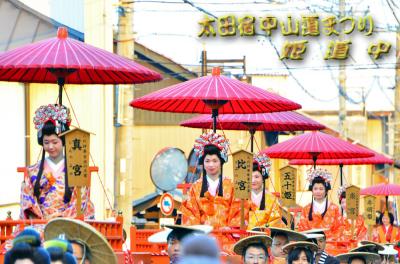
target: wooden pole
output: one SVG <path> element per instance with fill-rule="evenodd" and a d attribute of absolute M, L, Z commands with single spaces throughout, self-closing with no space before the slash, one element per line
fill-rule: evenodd
<path fill-rule="evenodd" d="M 81 188 L 80 186 L 76 186 L 77 192 L 77 201 L 76 206 L 77 214 L 77 218 L 81 218 L 82 217 L 82 213 L 81 198 Z"/>
<path fill-rule="evenodd" d="M 244 220 L 245 220 L 244 217 L 244 199 L 241 199 L 241 214 L 240 218 L 241 216 L 240 229 L 243 230 L 244 230 L 245 225 Z"/>

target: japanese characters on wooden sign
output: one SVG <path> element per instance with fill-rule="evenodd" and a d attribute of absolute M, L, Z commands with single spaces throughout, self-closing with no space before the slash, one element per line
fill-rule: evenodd
<path fill-rule="evenodd" d="M 296 187 L 297 169 L 293 167 L 289 166 L 286 166 L 280 169 L 281 189 L 281 197 L 283 206 L 289 207 L 297 205 L 296 204 Z"/>
<path fill-rule="evenodd" d="M 68 176 L 68 185 L 72 187 L 77 186 L 90 186 L 89 164 L 90 144 L 90 133 L 80 129 L 73 129 L 62 134 L 65 135 L 66 160 L 67 164 L 66 165 Z"/>
<path fill-rule="evenodd" d="M 347 218 L 351 220 L 356 220 L 359 214 L 360 194 L 360 188 L 356 186 L 352 185 L 346 188 L 346 206 L 347 206 L 346 210 Z"/>
<path fill-rule="evenodd" d="M 376 224 L 375 208 L 376 198 L 375 196 L 369 195 L 364 197 L 364 211 L 365 209 L 364 216 L 365 223 L 366 225 L 370 225 L 372 226 Z"/>
<path fill-rule="evenodd" d="M 249 199 L 250 197 L 251 190 L 252 170 L 253 154 L 244 150 L 240 150 L 232 154 L 233 158 L 233 165 L 234 187 L 234 197 L 241 199 Z"/>

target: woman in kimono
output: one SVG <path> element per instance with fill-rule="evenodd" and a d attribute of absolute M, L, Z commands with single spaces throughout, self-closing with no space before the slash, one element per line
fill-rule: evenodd
<path fill-rule="evenodd" d="M 343 211 L 343 215 L 341 217 L 341 221 L 342 225 L 340 226 L 339 231 L 338 241 L 346 241 L 348 242 L 353 241 L 354 243 L 353 248 L 357 246 L 357 241 L 366 240 L 367 230 L 364 223 L 364 217 L 361 215 L 358 216 L 355 222 L 354 234 L 351 233 L 352 225 L 352 221 L 347 218 L 346 211 L 347 207 L 346 202 L 346 186 L 341 186 L 338 191 L 338 196 L 339 202 Z"/>
<path fill-rule="evenodd" d="M 64 137 L 59 137 L 58 135 L 68 130 L 71 120 L 69 110 L 65 106 L 59 105 L 48 105 L 46 106 L 41 106 L 35 113 L 34 121 L 35 127 L 38 131 L 38 143 L 43 147 L 41 160 L 36 164 L 28 168 L 28 172 L 22 184 L 21 197 L 21 219 L 49 219 L 57 217 L 77 217 L 76 207 L 77 197 L 77 189 L 68 187 L 68 181 L 63 150 L 64 143 Z M 85 218 L 94 218 L 94 208 L 89 198 L 89 189 L 82 186 L 82 211 Z"/>
<path fill-rule="evenodd" d="M 337 238 L 339 226 L 340 226 L 340 214 L 338 206 L 329 201 L 328 200 L 328 192 L 331 188 L 330 181 L 331 183 L 331 175 L 328 171 L 317 168 L 310 171 L 308 176 L 309 186 L 309 190 L 312 191 L 312 202 L 303 208 L 300 221 L 298 225 L 298 230 L 302 231 L 321 228 L 328 229 L 325 233 L 328 240 Z"/>
<path fill-rule="evenodd" d="M 284 227 L 285 225 L 282 221 L 281 206 L 280 206 L 278 198 L 267 190 L 265 183 L 266 179 L 268 179 L 271 165 L 271 161 L 267 155 L 260 153 L 254 156 L 253 163 L 251 200 L 251 204 L 249 210 L 249 222 L 248 229 L 252 229 L 254 227 L 261 226 Z"/>
<path fill-rule="evenodd" d="M 399 232 L 398 227 L 394 226 L 394 218 L 393 214 L 388 212 L 388 211 L 383 212 L 385 213 L 380 213 L 380 214 L 377 227 L 374 231 L 373 237 L 373 241 L 384 244 L 391 243 L 396 243 L 399 239 Z"/>
<path fill-rule="evenodd" d="M 233 198 L 233 184 L 231 180 L 223 177 L 223 164 L 227 162 L 228 152 L 228 141 L 222 136 L 212 132 L 204 134 L 195 141 L 194 149 L 199 158 L 199 162 L 203 167 L 203 172 L 202 177 L 193 184 L 190 189 L 186 200 L 182 202 L 181 210 L 184 225 L 192 225 L 205 224 L 210 225 L 216 228 L 231 226 L 229 214 Z"/>

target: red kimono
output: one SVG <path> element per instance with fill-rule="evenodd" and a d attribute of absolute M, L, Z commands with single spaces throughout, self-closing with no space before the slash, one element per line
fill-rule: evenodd
<path fill-rule="evenodd" d="M 341 217 L 338 206 L 332 203 L 328 203 L 328 208 L 323 218 L 321 214 L 312 212 L 312 216 L 313 220 L 311 222 L 308 218 L 311 204 L 308 205 L 303 208 L 300 221 L 298 225 L 298 231 L 303 231 L 313 229 L 324 228 L 329 229 L 325 233 L 328 240 L 337 239 L 338 235 L 338 231 L 341 224 L 340 218 Z"/>

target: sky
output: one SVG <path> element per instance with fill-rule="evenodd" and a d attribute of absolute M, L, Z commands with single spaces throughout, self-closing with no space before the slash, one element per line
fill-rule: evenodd
<path fill-rule="evenodd" d="M 270 87 L 265 87 L 301 104 L 304 110 L 338 110 L 339 81 L 338 61 L 323 59 L 329 44 L 335 37 L 321 35 L 317 37 L 283 36 L 279 30 L 274 31 L 271 37 L 264 36 L 257 25 L 261 17 L 274 16 L 280 21 L 287 23 L 287 16 L 291 16 L 295 19 L 300 19 L 302 15 L 318 14 L 320 21 L 331 15 L 339 15 L 339 0 L 192 0 L 134 0 L 133 22 L 136 41 L 171 59 L 187 68 L 199 73 L 201 51 L 206 48 L 209 59 L 241 59 L 246 56 L 246 74 L 281 74 L 289 76 L 286 82 Z M 374 33 L 370 36 L 366 36 L 356 30 L 343 38 L 350 41 L 350 56 L 344 63 L 346 67 L 346 86 L 347 110 L 361 110 L 365 100 L 368 111 L 393 111 L 395 77 L 395 31 L 400 15 L 400 7 L 395 0 L 345 0 L 346 15 L 358 18 L 371 15 L 374 22 Z M 256 30 L 259 36 L 245 37 L 197 37 L 201 29 L 199 23 L 206 15 L 218 17 L 233 15 L 237 18 L 248 15 L 256 17 Z M 83 5 L 83 0 L 42 0 L 32 1 L 22 0 L 28 5 L 60 22 L 83 32 L 83 11 L 78 9 Z M 300 41 L 307 40 L 307 48 L 303 60 L 297 61 L 279 59 L 285 41 Z M 379 41 L 385 41 L 392 44 L 390 52 L 375 62 L 367 53 L 368 46 Z M 113 6 L 114 23 L 117 24 L 117 7 Z M 230 69 L 233 74 L 243 74 L 242 69 Z"/>

